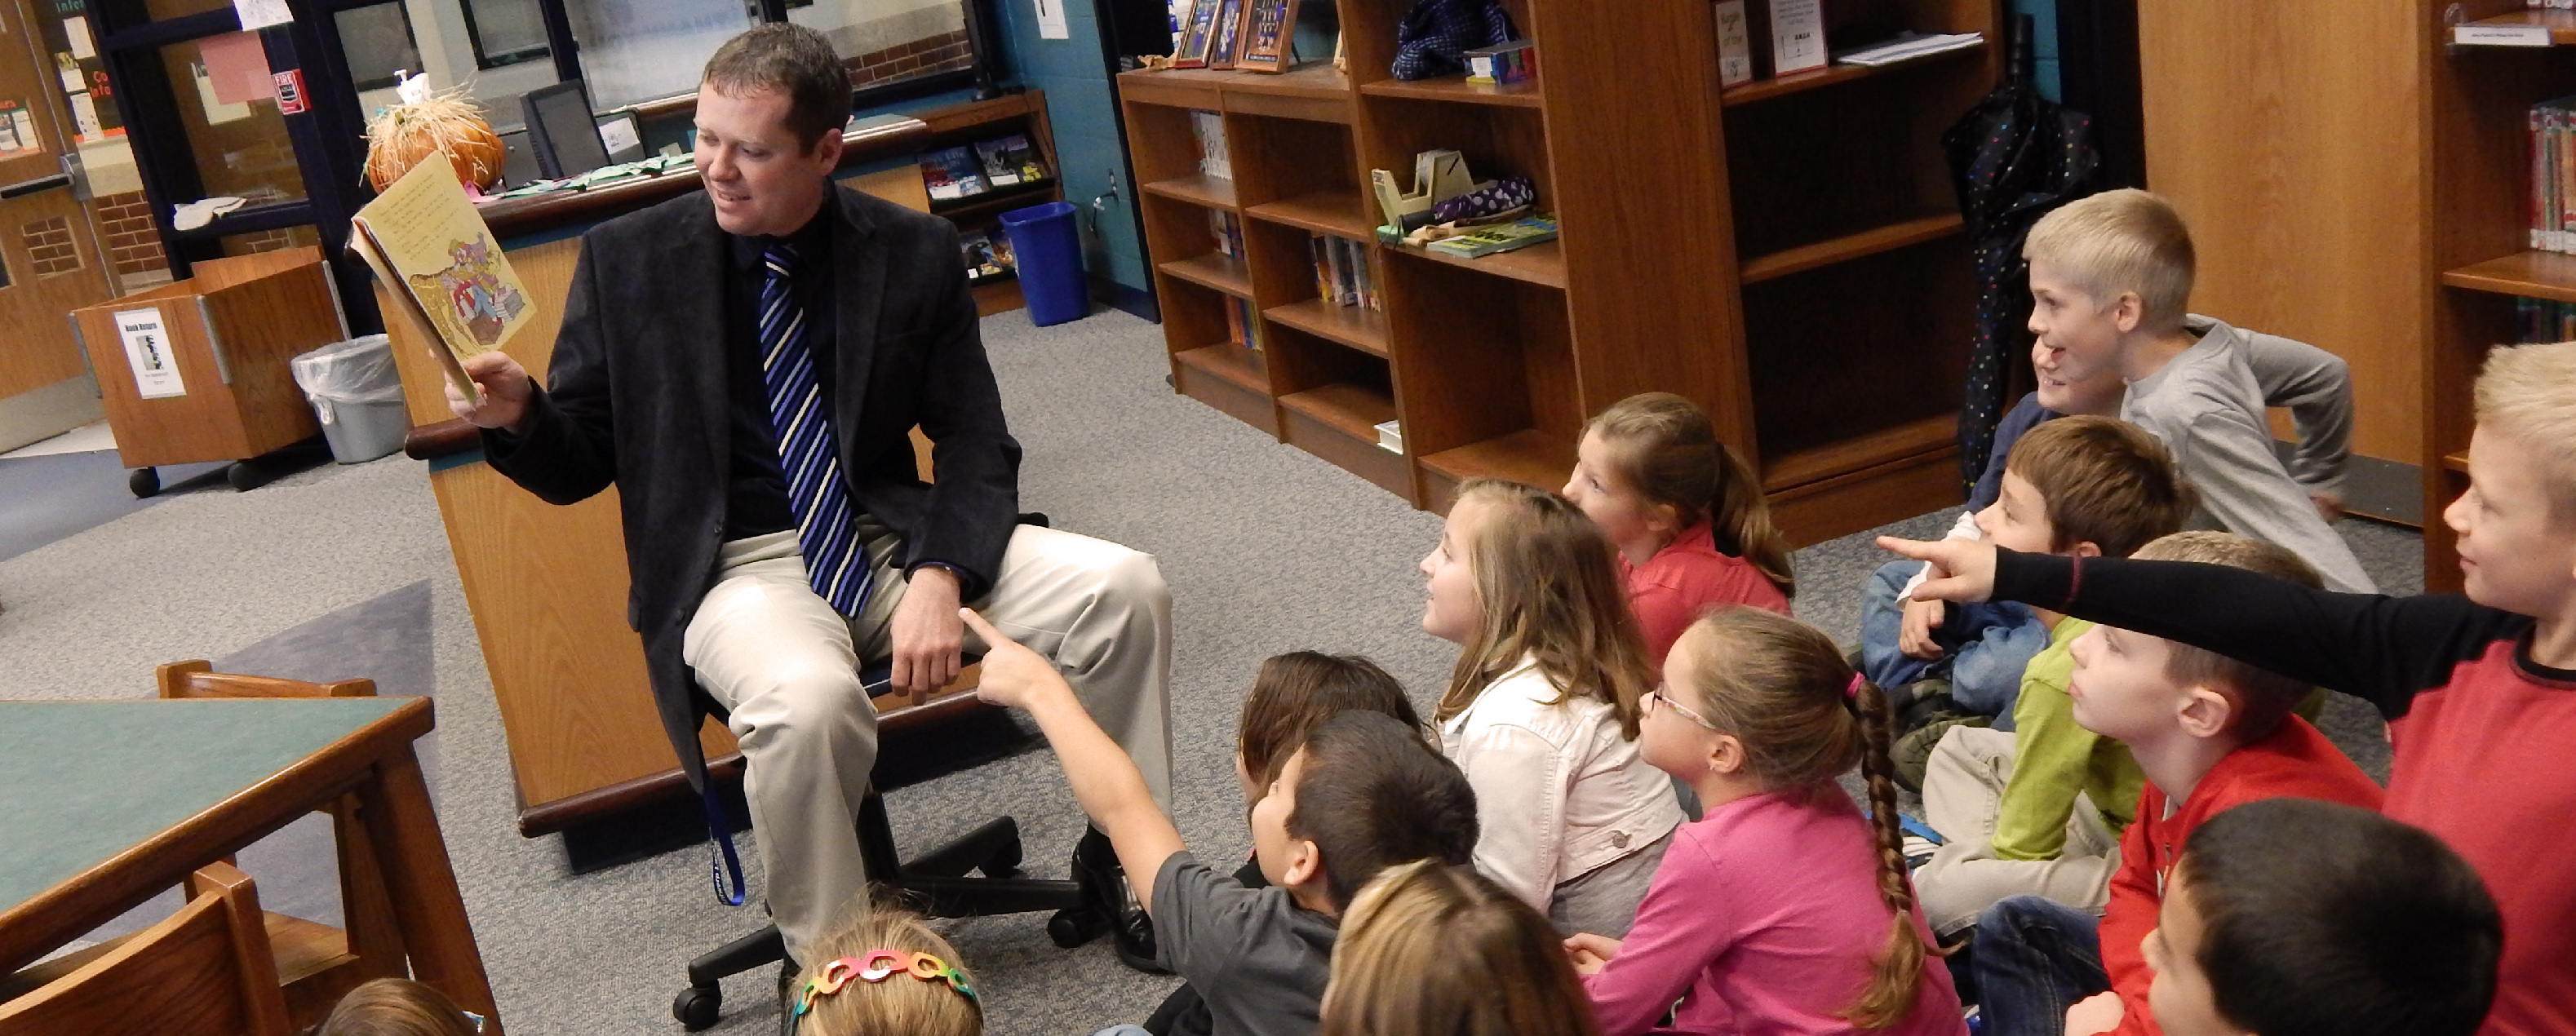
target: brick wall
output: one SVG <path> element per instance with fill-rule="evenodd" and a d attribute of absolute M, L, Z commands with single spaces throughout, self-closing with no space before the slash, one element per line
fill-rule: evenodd
<path fill-rule="evenodd" d="M 166 270 L 167 264 L 146 195 L 139 190 L 125 193 L 99 196 L 91 204 L 100 235 L 109 253 L 113 269 L 120 277 Z"/>
<path fill-rule="evenodd" d="M 295 247 L 297 243 L 290 229 L 278 229 L 237 235 L 228 242 L 231 250 L 228 254 L 254 254 L 285 249 Z"/>
<path fill-rule="evenodd" d="M 32 261 L 34 271 L 39 278 L 80 270 L 82 265 L 69 223 L 63 216 L 25 223 L 20 230 L 23 243 Z"/>
<path fill-rule="evenodd" d="M 916 75 L 971 67 L 973 59 L 966 32 L 961 29 L 846 59 L 854 87 L 863 87 Z"/>

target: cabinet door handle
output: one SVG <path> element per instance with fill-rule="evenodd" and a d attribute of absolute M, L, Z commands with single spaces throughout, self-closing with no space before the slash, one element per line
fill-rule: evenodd
<path fill-rule="evenodd" d="M 73 186 L 73 177 L 68 173 L 57 173 L 0 187 L 0 200 L 9 200 L 45 191 Z"/>

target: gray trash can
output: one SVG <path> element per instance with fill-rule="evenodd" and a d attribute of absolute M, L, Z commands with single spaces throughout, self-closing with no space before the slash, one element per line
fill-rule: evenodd
<path fill-rule="evenodd" d="M 386 335 L 377 334 L 335 343 L 293 358 L 289 363 L 295 382 L 302 388 L 314 409 L 334 458 L 342 465 L 375 460 L 400 449 L 410 425 L 397 372 Z"/>

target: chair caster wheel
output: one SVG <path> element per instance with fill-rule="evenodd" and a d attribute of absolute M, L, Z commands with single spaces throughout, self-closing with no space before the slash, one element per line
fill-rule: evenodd
<path fill-rule="evenodd" d="M 715 986 L 692 986 L 681 991 L 673 1000 L 672 1015 L 681 1023 L 686 1031 L 700 1031 L 713 1026 L 718 1021 L 722 1002 L 721 989 Z"/>
<path fill-rule="evenodd" d="M 139 499 L 149 498 L 159 493 L 162 487 L 157 469 L 150 467 L 132 469 L 129 476 L 129 489 L 133 496 Z"/>
<path fill-rule="evenodd" d="M 275 479 L 277 474 L 247 461 L 237 461 L 226 467 L 226 481 L 238 492 L 246 492 L 262 487 Z"/>
<path fill-rule="evenodd" d="M 1068 949 L 1078 947 L 1109 931 L 1109 923 L 1105 917 L 1087 908 L 1059 910 L 1048 920 L 1047 929 L 1050 938 L 1058 947 Z"/>

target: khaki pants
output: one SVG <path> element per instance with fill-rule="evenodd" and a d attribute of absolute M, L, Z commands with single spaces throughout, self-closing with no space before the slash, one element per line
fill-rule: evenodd
<path fill-rule="evenodd" d="M 845 620 L 810 589 L 793 530 L 725 543 L 706 592 L 685 632 L 684 657 L 702 687 L 725 708 L 747 763 L 746 792 L 766 875 L 768 903 L 791 956 L 798 958 L 849 911 L 864 910 L 866 881 L 853 823 L 876 757 L 876 714 L 857 677 L 862 661 L 891 657 L 890 622 L 907 586 L 892 565 L 899 539 L 885 535 L 868 544 L 875 587 L 859 618 Z M 1168 694 L 1171 628 L 1169 592 L 1152 557 L 1115 544 L 1047 528 L 1020 526 L 1014 531 L 999 575 L 978 608 L 996 628 L 1057 663 L 1095 719 L 1134 758 L 1156 800 L 1168 807 L 1171 781 Z M 970 630 L 966 649 L 982 650 Z"/>
<path fill-rule="evenodd" d="M 1915 871 L 1914 882 L 1927 922 L 1945 938 L 1973 924 L 1984 908 L 2012 895 L 2038 895 L 2071 908 L 2099 915 L 2107 901 L 2107 884 L 2119 863 L 2118 838 L 2102 823 L 2098 809 L 2079 792 L 2068 822 L 2066 843 L 2057 859 L 2041 861 L 2004 860 L 1994 857 L 1992 846 L 2003 790 L 2010 775 L 2014 752 L 2014 735 L 1982 728 L 1955 727 L 1942 738 L 1929 759 L 1923 793 L 1928 823 L 1946 839 L 1931 860 Z"/>

